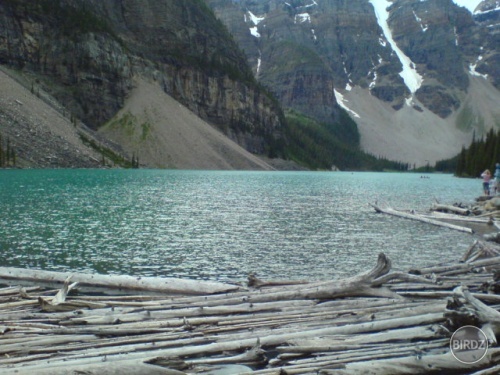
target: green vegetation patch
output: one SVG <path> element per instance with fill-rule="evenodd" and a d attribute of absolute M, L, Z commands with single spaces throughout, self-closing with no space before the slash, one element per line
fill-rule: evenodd
<path fill-rule="evenodd" d="M 465 132 L 468 132 L 474 128 L 484 131 L 485 127 L 484 119 L 479 115 L 476 114 L 470 106 L 466 105 L 457 115 L 456 124 L 457 128 Z"/>
<path fill-rule="evenodd" d="M 122 116 L 113 119 L 108 123 L 107 127 L 114 130 L 119 130 L 128 137 L 132 138 L 135 132 L 138 122 L 138 120 L 136 116 L 129 112 L 125 112 Z"/>
<path fill-rule="evenodd" d="M 127 137 L 131 140 L 135 137 L 141 141 L 145 141 L 150 135 L 152 130 L 152 124 L 147 121 L 141 123 L 138 117 L 129 112 L 127 112 L 119 117 L 113 119 L 106 124 L 105 127 L 119 132 Z M 138 136 L 135 135 L 139 132 Z"/>
<path fill-rule="evenodd" d="M 330 170 L 333 166 L 343 170 L 373 170 L 377 171 L 388 170 L 408 170 L 409 164 L 390 161 L 384 158 L 379 158 L 365 153 L 360 150 L 358 145 L 354 142 L 350 144 L 345 143 L 339 136 L 339 130 L 346 126 L 338 123 L 327 124 L 320 123 L 309 117 L 295 111 L 290 110 L 286 114 L 286 124 L 285 131 L 287 142 L 285 149 L 285 154 L 287 158 L 311 169 Z M 346 117 L 350 119 L 345 112 L 341 118 Z"/>
<path fill-rule="evenodd" d="M 141 140 L 144 141 L 147 139 L 151 131 L 152 126 L 149 122 L 145 122 L 141 124 L 142 133 L 141 134 Z"/>
<path fill-rule="evenodd" d="M 17 159 L 15 150 L 11 143 L 9 138 L 7 138 L 4 143 L 4 140 L 1 134 L 0 135 L 0 168 L 4 168 L 17 166 L 16 165 L 16 161 Z"/>
<path fill-rule="evenodd" d="M 79 133 L 80 138 L 84 144 L 90 147 L 102 155 L 102 163 L 104 167 L 106 164 L 106 159 L 112 162 L 115 166 L 119 166 L 125 168 L 138 168 L 139 164 L 138 159 L 136 159 L 134 154 L 131 161 L 123 156 L 110 149 L 106 147 L 101 144 L 98 144 L 95 140 L 88 137 L 84 133 Z"/>
<path fill-rule="evenodd" d="M 269 53 L 273 56 L 272 65 L 268 70 L 269 70 L 268 74 L 280 73 L 294 71 L 299 68 L 309 71 L 317 70 L 322 71 L 328 69 L 317 53 L 312 49 L 290 41 L 283 41 L 273 46 L 273 50 Z"/>
<path fill-rule="evenodd" d="M 43 13 L 49 16 L 57 17 L 60 23 L 60 29 L 64 35 L 73 36 L 93 32 L 103 32 L 114 36 L 114 32 L 107 22 L 93 13 L 91 5 L 86 3 L 76 4 L 73 7 L 56 0 L 39 0 L 37 1 Z"/>

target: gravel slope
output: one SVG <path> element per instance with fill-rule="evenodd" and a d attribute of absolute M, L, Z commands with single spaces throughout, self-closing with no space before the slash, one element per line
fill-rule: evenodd
<path fill-rule="evenodd" d="M 485 133 L 492 128 L 497 128 L 500 124 L 500 92 L 484 79 L 480 77 L 470 76 L 471 85 L 460 109 L 447 118 L 443 119 L 426 109 L 414 99 L 411 105 L 406 105 L 398 111 L 372 96 L 369 91 L 356 87 L 350 91 L 342 90 L 345 105 L 360 116 L 354 119 L 358 125 L 361 138 L 361 146 L 363 150 L 376 156 L 383 156 L 389 159 L 422 166 L 428 163 L 432 165 L 437 161 L 450 158 L 458 154 L 463 146 L 468 147 L 474 133 L 472 129 L 476 127 L 476 136 L 481 136 L 481 130 Z"/>
<path fill-rule="evenodd" d="M 17 166 L 26 168 L 73 167 L 99 167 L 100 155 L 92 149 L 84 145 L 79 135 L 78 130 L 84 131 L 81 127 L 74 126 L 69 119 L 63 116 L 62 112 L 55 102 L 51 102 L 45 94 L 37 91 L 33 93 L 13 78 L 15 74 L 6 70 L 0 70 L 0 133 L 3 139 L 4 147 L 8 138 L 16 153 Z"/>
<path fill-rule="evenodd" d="M 138 155 L 140 163 L 149 167 L 185 169 L 256 170 L 273 170 L 270 165 L 244 149 L 180 104 L 167 94 L 155 83 L 139 79 L 134 90 L 126 101 L 125 105 L 114 118 L 99 131 L 100 134 L 121 145 L 131 155 Z"/>
<path fill-rule="evenodd" d="M 99 144 L 109 147 L 131 159 L 133 154 L 138 155 L 142 167 L 189 169 L 211 169 L 274 170 L 272 166 L 258 157 L 248 152 L 188 110 L 162 91 L 156 84 L 140 81 L 123 108 L 114 119 L 119 119 L 125 115 L 134 119 L 134 124 L 125 128 L 118 126 L 105 126 L 97 134 L 80 123 L 77 127 L 70 121 L 69 114 L 53 99 L 35 86 L 34 92 L 30 89 L 32 80 L 6 68 L 0 66 L 0 133 L 3 139 L 4 147 L 8 138 L 16 153 L 17 167 L 28 168 L 101 168 L 102 155 L 83 143 L 80 134 L 95 141 Z"/>

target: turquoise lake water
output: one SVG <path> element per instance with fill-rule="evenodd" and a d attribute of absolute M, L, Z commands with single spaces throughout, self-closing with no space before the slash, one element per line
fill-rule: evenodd
<path fill-rule="evenodd" d="M 389 204 L 392 208 L 427 210 L 436 199 L 442 203 L 472 203 L 481 193 L 481 180 L 455 178 L 449 175 L 429 175 L 429 179 L 413 173 L 323 172 L 255 172 L 131 170 L 0 170 L 0 265 L 62 271 L 78 271 L 149 276 L 163 276 L 243 282 L 250 271 L 262 278 L 285 279 L 323 279 L 349 276 L 372 267 L 375 263 L 379 252 L 384 252 L 392 259 L 394 268 L 404 270 L 433 263 L 459 259 L 474 240 L 470 235 L 417 222 L 375 213 L 370 203 Z"/>

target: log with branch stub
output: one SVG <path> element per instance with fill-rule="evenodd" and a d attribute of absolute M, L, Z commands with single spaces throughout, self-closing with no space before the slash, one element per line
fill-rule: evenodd
<path fill-rule="evenodd" d="M 78 282 L 81 287 L 86 286 L 114 290 L 140 291 L 176 295 L 180 294 L 185 295 L 202 295 L 229 292 L 241 289 L 239 285 L 232 285 L 218 282 L 182 279 L 173 278 L 137 277 L 117 275 L 85 274 L 83 273 L 72 273 L 71 277 L 73 281 Z M 0 279 L 15 281 L 26 281 L 54 286 L 63 283 L 67 278 L 69 274 L 61 272 L 10 268 L 12 267 L 0 267 Z"/>
<path fill-rule="evenodd" d="M 463 299 L 466 303 L 461 303 L 455 299 L 455 303 L 451 305 L 456 307 L 454 309 L 450 309 L 445 315 L 451 321 L 453 326 L 458 327 L 465 325 L 463 320 L 470 322 L 474 325 L 478 324 L 488 338 L 490 343 L 497 344 L 497 340 L 496 336 L 500 334 L 500 312 L 482 302 L 471 294 L 468 289 L 461 286 L 454 290 L 455 296 Z"/>
<path fill-rule="evenodd" d="M 479 259 L 491 258 L 500 256 L 500 247 L 497 245 L 486 243 L 482 241 L 476 240 L 469 248 L 466 252 L 462 258 L 462 261 L 470 263 L 475 261 Z"/>
<path fill-rule="evenodd" d="M 376 211 L 376 212 L 388 214 L 394 216 L 418 221 L 438 226 L 463 232 L 472 234 L 473 230 L 469 228 L 452 224 L 447 223 L 436 220 L 431 219 L 415 213 L 408 213 L 396 210 L 388 207 L 386 208 L 382 208 L 373 204 L 372 206 Z"/>
<path fill-rule="evenodd" d="M 0 289 L 0 374 L 130 373 L 175 374 L 216 371 L 255 372 L 262 375 L 282 373 L 292 374 L 329 373 L 361 374 L 366 373 L 424 373 L 428 368 L 437 372 L 455 372 L 460 364 L 449 356 L 449 339 L 455 325 L 470 317 L 490 335 L 492 343 L 500 327 L 500 315 L 493 304 L 500 304 L 500 296 L 478 293 L 480 286 L 490 278 L 491 266 L 500 265 L 500 257 L 486 258 L 495 252 L 483 251 L 478 242 L 468 252 L 465 263 L 456 263 L 426 268 L 412 274 L 391 271 L 391 261 L 381 253 L 374 268 L 345 279 L 311 282 L 253 280 L 254 285 L 227 292 L 223 283 L 221 292 L 200 294 L 142 293 L 141 289 L 130 288 L 134 295 L 90 296 L 80 289 L 78 296 L 71 296 L 76 286 L 71 281 L 82 283 L 84 279 L 66 278 L 58 282 L 60 290 L 27 289 L 11 288 Z M 483 366 L 494 368 L 500 364 L 500 355 L 493 351 L 488 353 Z M 446 297 L 454 295 L 457 302 L 454 307 L 446 304 Z M 454 289 L 461 283 L 467 283 L 471 289 Z M 106 285 L 105 290 L 109 293 L 113 289 Z"/>

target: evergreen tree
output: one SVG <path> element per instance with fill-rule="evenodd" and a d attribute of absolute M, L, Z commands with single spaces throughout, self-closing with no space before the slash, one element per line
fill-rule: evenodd
<path fill-rule="evenodd" d="M 5 166 L 9 166 L 9 159 L 11 150 L 10 149 L 10 140 L 11 139 L 7 138 L 7 143 L 5 155 Z"/>
<path fill-rule="evenodd" d="M 458 157 L 456 172 L 455 172 L 457 176 L 463 176 L 466 170 L 466 151 L 465 146 L 462 146 L 462 149 Z"/>
<path fill-rule="evenodd" d="M 457 162 L 455 172 L 456 175 L 460 177 L 478 177 L 485 169 L 489 169 L 493 172 L 495 168 L 495 164 L 500 161 L 500 132 L 496 132 L 492 129 L 487 134 L 485 139 L 483 138 L 479 140 L 474 139 L 468 149 L 463 147 L 459 155 L 457 155 Z"/>
<path fill-rule="evenodd" d="M 1 134 L 0 137 L 0 168 L 3 168 L 4 166 L 4 157 L 3 142 Z"/>

